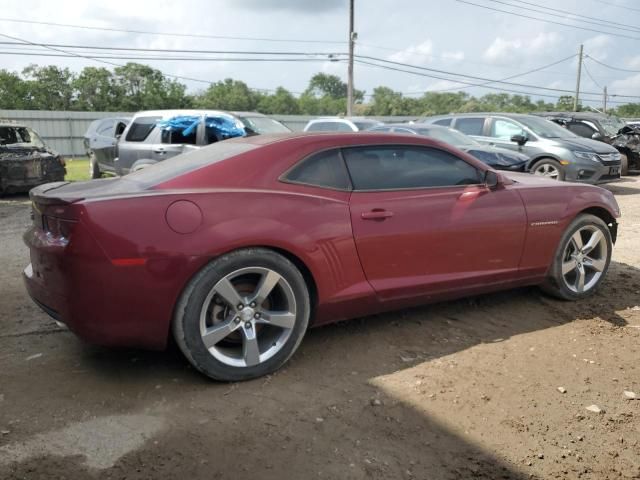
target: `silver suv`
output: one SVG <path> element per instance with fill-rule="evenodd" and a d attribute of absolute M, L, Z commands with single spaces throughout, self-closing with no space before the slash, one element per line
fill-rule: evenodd
<path fill-rule="evenodd" d="M 529 170 L 535 174 L 549 177 L 558 180 L 595 184 L 614 181 L 620 178 L 621 156 L 615 148 L 602 142 L 580 137 L 566 129 L 548 120 L 533 115 L 502 113 L 475 113 L 450 115 L 424 118 L 422 122 L 452 127 L 485 144 L 519 151 L 530 157 Z"/>
<path fill-rule="evenodd" d="M 114 157 L 100 159 L 100 170 L 122 175 L 180 154 L 227 138 L 219 133 L 206 127 L 205 118 L 215 118 L 224 119 L 248 135 L 272 133 L 286 133 L 292 130 L 275 120 L 256 112 L 227 112 L 211 110 L 158 110 L 137 112 L 133 117 L 117 143 L 117 152 Z M 158 123 L 180 117 L 202 117 L 200 123 L 186 134 L 182 132 L 159 127 Z"/>
<path fill-rule="evenodd" d="M 322 117 L 320 118 L 310 120 L 304 128 L 304 132 L 354 132 L 367 130 L 376 126 L 382 125 L 382 122 L 376 120 L 359 117 Z"/>

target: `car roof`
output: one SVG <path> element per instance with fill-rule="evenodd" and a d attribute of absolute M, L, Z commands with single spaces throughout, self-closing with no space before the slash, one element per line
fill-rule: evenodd
<path fill-rule="evenodd" d="M 552 117 L 572 118 L 581 119 L 603 119 L 608 118 L 611 116 L 602 113 L 596 112 L 536 112 L 532 115 L 547 117 L 547 116 Z"/>
<path fill-rule="evenodd" d="M 413 123 L 385 123 L 374 128 L 390 127 L 397 128 L 409 128 L 407 129 L 416 128 L 439 129 L 453 130 L 449 127 L 428 123 L 418 122 Z"/>
<path fill-rule="evenodd" d="M 149 110 L 136 112 L 133 117 L 134 118 L 145 116 L 160 116 L 158 117 L 168 118 L 176 116 L 197 116 L 201 115 L 222 116 L 234 116 L 233 113 L 226 111 L 203 109 L 168 109 L 166 110 Z"/>

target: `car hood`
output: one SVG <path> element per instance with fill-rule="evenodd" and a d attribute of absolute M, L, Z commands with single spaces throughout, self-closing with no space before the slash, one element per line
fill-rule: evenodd
<path fill-rule="evenodd" d="M 35 147 L 11 147 L 4 145 L 0 145 L 0 160 L 13 160 L 32 159 L 36 157 L 51 157 L 56 155 L 54 153 L 46 149 Z"/>
<path fill-rule="evenodd" d="M 580 137 L 574 138 L 566 137 L 564 138 L 560 138 L 550 139 L 556 141 L 561 146 L 567 147 L 574 151 L 583 151 L 606 154 L 617 153 L 617 150 L 613 147 L 600 141 Z"/>

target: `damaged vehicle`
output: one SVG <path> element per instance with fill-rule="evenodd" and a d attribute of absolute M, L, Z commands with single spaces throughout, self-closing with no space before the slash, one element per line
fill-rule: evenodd
<path fill-rule="evenodd" d="M 229 138 L 274 133 L 289 133 L 290 129 L 279 122 L 264 115 L 253 112 L 229 112 L 210 110 L 160 110 L 137 112 L 123 132 L 117 144 L 112 156 L 104 155 L 101 161 L 102 171 L 107 171 L 116 175 L 124 175 L 183 153 Z"/>
<path fill-rule="evenodd" d="M 5 121 L 0 121 L 0 194 L 25 192 L 36 186 L 49 182 L 62 181 L 66 173 L 64 158 L 48 148 L 38 134 L 26 125 Z"/>
<path fill-rule="evenodd" d="M 627 175 L 630 170 L 640 170 L 640 125 L 628 124 L 616 116 L 593 112 L 545 112 L 534 114 L 541 116 L 558 124 L 579 136 L 604 142 L 610 144 L 621 153 L 621 175 Z"/>

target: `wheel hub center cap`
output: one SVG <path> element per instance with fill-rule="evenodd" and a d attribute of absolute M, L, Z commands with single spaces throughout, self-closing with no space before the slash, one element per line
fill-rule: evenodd
<path fill-rule="evenodd" d="M 253 319 L 255 312 L 253 308 L 249 307 L 245 307 L 244 309 L 239 312 L 240 319 L 245 322 Z"/>

